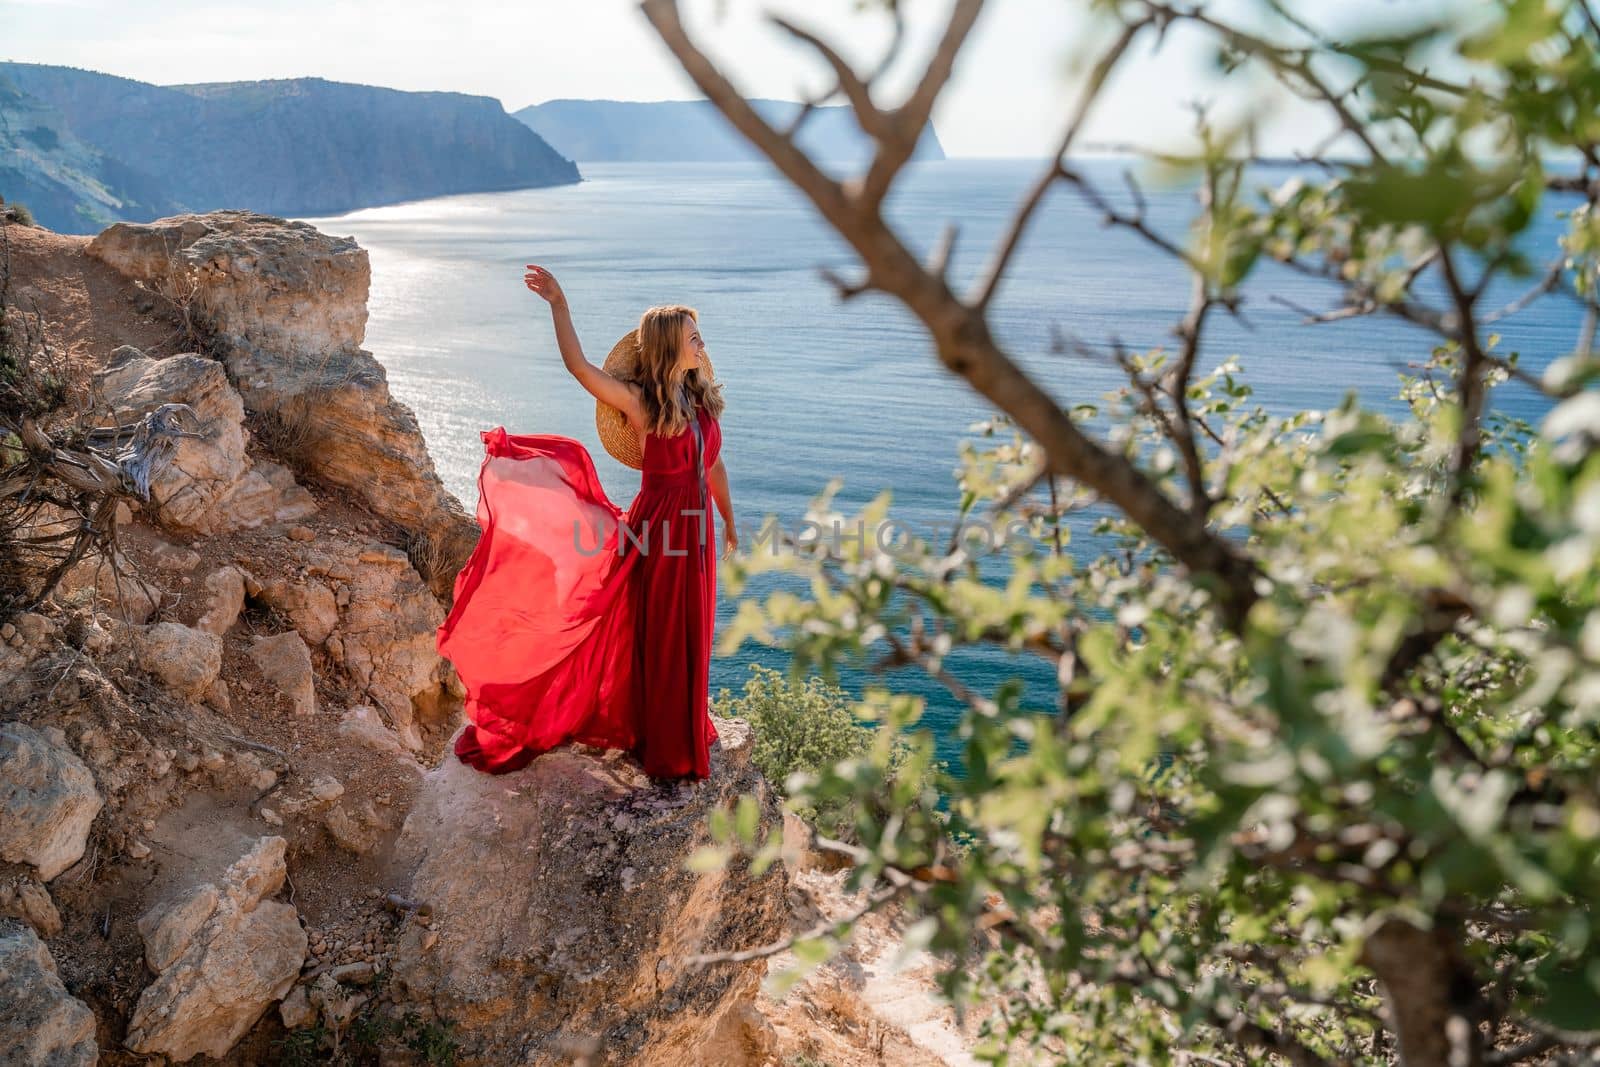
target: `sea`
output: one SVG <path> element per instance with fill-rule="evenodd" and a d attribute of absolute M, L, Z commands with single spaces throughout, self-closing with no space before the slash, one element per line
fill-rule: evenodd
<path fill-rule="evenodd" d="M 557 187 L 450 196 L 305 219 L 326 233 L 353 237 L 369 252 L 372 274 L 366 346 L 386 368 L 392 394 L 414 410 L 445 486 L 473 511 L 485 429 L 562 434 L 586 444 L 609 498 L 625 509 L 639 487 L 639 474 L 612 459 L 598 444 L 592 397 L 563 369 L 547 304 L 523 284 L 526 264 L 543 265 L 563 286 L 585 354 L 598 364 L 651 304 L 692 305 L 726 399 L 722 452 L 743 545 L 766 520 L 796 531 L 830 479 L 842 479 L 832 507 L 847 516 L 888 488 L 893 519 L 917 535 L 946 538 L 958 515 L 960 442 L 993 447 L 975 428 L 996 413 L 986 400 L 940 364 L 922 325 L 894 299 L 873 291 L 843 301 L 823 271 L 856 279 L 856 255 L 770 163 L 583 163 L 581 183 Z M 1172 346 L 1191 291 L 1182 265 L 1123 227 L 1106 226 L 1101 209 L 1059 181 L 1036 213 L 991 304 L 990 326 L 1004 348 L 1064 406 L 1103 403 L 1127 379 L 1108 353 L 1114 343 L 1133 351 Z M 1306 325 L 1306 313 L 1338 307 L 1335 285 L 1266 263 L 1246 285 L 1239 315 L 1213 314 L 1197 373 L 1235 358 L 1258 403 L 1274 415 L 1336 406 L 1350 390 L 1371 409 L 1403 415 L 1398 373 L 1424 362 L 1438 339 L 1418 327 L 1385 315 Z M 915 161 L 900 174 L 885 204 L 885 217 L 906 245 L 925 258 L 955 225 L 948 277 L 959 294 L 984 276 L 996 244 L 1046 162 L 1022 158 Z M 1106 157 L 1080 161 L 1082 171 L 1119 211 L 1142 210 L 1150 227 L 1181 244 L 1197 207 L 1194 181 L 1152 175 L 1138 159 Z M 1549 297 L 1495 324 L 1496 350 L 1536 373 L 1575 346 L 1581 314 L 1573 301 Z M 852 697 L 874 684 L 921 695 L 940 756 L 960 774 L 959 700 L 916 668 L 872 669 L 880 648 L 866 662 L 842 664 L 836 681 Z M 955 651 L 944 664 L 965 686 L 990 697 L 1008 677 L 1022 682 L 1024 706 L 1050 711 L 1057 701 L 1053 667 L 1034 656 L 984 648 Z M 789 662 L 782 650 L 748 642 L 711 660 L 711 696 L 738 694 L 756 662 L 782 671 Z M 1525 238 L 1529 257 L 1538 266 L 1553 259 L 1570 199 L 1552 195 Z M 1534 389 L 1513 381 L 1492 393 L 1491 409 L 1538 424 L 1551 403 Z M 1108 547 L 1090 531 L 1096 511 L 1072 516 L 1069 551 L 1085 561 Z M 1312 174 L 1293 164 L 1253 167 L 1245 187 L 1267 191 Z M 1533 281 L 1506 279 L 1490 287 L 1486 304 L 1509 303 Z M 737 610 L 737 599 L 719 589 L 718 640 Z M 792 579 L 765 577 L 751 583 L 743 595 L 756 598 Z M 1002 582 L 1006 568 L 999 552 L 981 562 L 984 576 Z M 1420 293 L 1442 307 L 1443 294 L 1425 284 Z"/>

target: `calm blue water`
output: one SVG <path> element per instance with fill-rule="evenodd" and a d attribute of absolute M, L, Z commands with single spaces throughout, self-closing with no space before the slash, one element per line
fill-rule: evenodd
<path fill-rule="evenodd" d="M 565 289 L 586 354 L 597 363 L 652 303 L 693 305 L 728 401 L 722 446 L 743 542 L 768 513 L 792 529 L 831 476 L 845 479 L 835 506 L 846 514 L 887 487 L 894 491 L 893 515 L 918 531 L 955 519 L 957 444 L 971 423 L 993 414 L 984 401 L 939 365 L 920 325 L 890 298 L 872 293 L 841 304 L 819 267 L 853 277 L 854 255 L 765 164 L 587 164 L 580 185 L 443 198 L 307 220 L 333 235 L 352 235 L 371 253 L 372 285 L 366 345 L 386 367 L 393 393 L 414 409 L 445 484 L 473 510 L 483 430 L 503 423 L 511 432 L 568 434 L 588 445 L 609 496 L 624 508 L 638 488 L 638 474 L 614 461 L 597 443 L 591 397 L 563 370 L 546 304 L 522 284 L 525 263 L 551 269 Z M 1029 232 L 992 309 L 998 338 L 1065 404 L 1097 401 L 1125 380 L 1112 361 L 1050 354 L 1051 327 L 1099 344 L 1115 337 L 1135 349 L 1170 343 L 1190 290 L 1181 268 L 1125 231 L 1102 228 L 1097 212 L 1071 189 L 1058 185 Z M 1267 299 L 1269 292 L 1321 310 L 1338 297 L 1329 285 L 1273 266 L 1259 272 L 1247 295 L 1247 325 L 1214 315 L 1199 373 L 1237 353 L 1260 402 L 1274 413 L 1334 405 L 1351 388 L 1372 408 L 1401 413 L 1395 366 L 1425 359 L 1433 341 L 1420 329 L 1384 317 L 1302 327 L 1299 314 Z M 1015 160 L 953 160 L 913 164 L 888 201 L 891 222 L 909 244 L 926 253 L 948 220 L 961 227 L 950 273 L 959 292 L 972 282 L 1040 165 Z M 1579 326 L 1576 306 L 1549 299 L 1501 325 L 1500 353 L 1520 351 L 1525 366 L 1537 370 L 1570 349 Z M 1032 660 L 970 651 L 946 661 L 970 686 L 988 693 L 1008 674 L 1024 678 L 1030 706 L 1054 706 L 1052 670 Z M 1195 207 L 1189 190 L 1145 187 L 1151 223 L 1179 240 Z M 748 644 L 735 655 L 712 659 L 711 690 L 740 689 L 751 661 L 782 667 L 778 653 Z M 956 701 L 915 671 L 901 670 L 893 683 L 929 697 L 928 723 L 944 725 L 956 716 Z M 1496 408 L 1535 421 L 1549 405 L 1530 389 L 1512 382 L 1493 398 Z M 1113 199 L 1127 206 L 1122 160 L 1087 164 Z M 1529 240 L 1542 264 L 1554 253 L 1555 200 Z M 1082 516 L 1072 544 L 1080 555 L 1095 550 Z M 854 693 L 873 676 L 849 670 L 840 679 Z M 725 594 L 718 607 L 719 634 L 736 606 Z M 1259 177 L 1275 186 L 1293 172 L 1274 168 Z M 955 761 L 959 746 L 947 731 L 940 750 Z"/>

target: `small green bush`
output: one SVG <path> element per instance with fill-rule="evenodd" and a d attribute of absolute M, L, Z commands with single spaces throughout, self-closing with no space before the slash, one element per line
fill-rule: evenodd
<path fill-rule="evenodd" d="M 325 1026 L 319 1022 L 316 1026 L 287 1033 L 272 1044 L 276 1054 L 275 1067 L 307 1067 L 328 1062 L 322 1046 L 329 1036 Z"/>
<path fill-rule="evenodd" d="M 448 1020 L 423 1020 L 415 1012 L 407 1012 L 402 1021 L 404 1038 L 406 1047 L 421 1056 L 424 1062 L 434 1067 L 452 1067 L 456 1062 L 458 1051 L 455 1034 L 456 1023 Z"/>
<path fill-rule="evenodd" d="M 332 1032 L 322 1020 L 311 1027 L 289 1033 L 273 1043 L 276 1056 L 273 1067 L 299 1067 L 316 1063 L 333 1067 L 360 1067 L 391 1062 L 401 1047 L 416 1055 L 404 1058 L 404 1062 L 416 1062 L 433 1067 L 455 1067 L 459 1053 L 455 1022 L 447 1019 L 425 1019 L 414 1010 L 399 1014 L 381 1006 L 389 972 L 380 972 L 372 989 L 370 1002 L 341 1032 Z"/>
<path fill-rule="evenodd" d="M 753 663 L 741 695 L 735 696 L 724 687 L 712 704 L 717 716 L 747 720 L 755 733 L 754 764 L 781 792 L 794 772 L 817 772 L 844 760 L 865 757 L 871 749 L 878 727 L 861 723 L 853 710 L 855 703 L 844 690 L 814 675 L 801 684 L 788 678 L 781 672 Z M 846 840 L 854 839 L 855 810 L 849 803 L 827 801 L 821 809 L 791 805 L 792 810 L 827 835 Z M 890 773 L 906 773 L 911 749 L 908 742 L 898 739 Z"/>
<path fill-rule="evenodd" d="M 0 198 L 0 214 L 10 221 L 23 226 L 33 227 L 37 225 L 36 219 L 29 208 L 24 204 L 16 202 L 6 202 Z"/>

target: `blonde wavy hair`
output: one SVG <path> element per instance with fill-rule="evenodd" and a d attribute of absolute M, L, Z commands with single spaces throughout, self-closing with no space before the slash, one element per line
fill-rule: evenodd
<path fill-rule="evenodd" d="M 715 418 L 720 418 L 725 406 L 721 385 L 698 368 L 679 373 L 674 370 L 679 358 L 679 346 L 686 321 L 698 322 L 698 311 L 684 304 L 652 306 L 642 314 L 638 326 L 640 357 L 632 379 L 642 388 L 646 429 L 660 436 L 673 436 L 687 428 L 694 406 L 703 407 Z"/>

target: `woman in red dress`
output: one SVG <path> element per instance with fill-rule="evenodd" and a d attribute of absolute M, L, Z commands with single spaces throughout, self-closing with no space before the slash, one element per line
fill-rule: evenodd
<path fill-rule="evenodd" d="M 738 549 L 728 483 L 720 452 L 721 387 L 704 370 L 705 348 L 694 309 L 679 305 L 651 307 L 640 319 L 637 381 L 616 378 L 584 357 L 563 291 L 550 272 L 530 264 L 524 282 L 549 303 L 564 365 L 592 395 L 622 412 L 641 440 L 642 486 L 626 514 L 606 497 L 587 449 L 573 438 L 547 434 L 508 434 L 502 426 L 482 433 L 486 452 L 479 478 L 480 541 L 456 579 L 453 606 L 437 634 L 437 648 L 452 662 L 465 686 L 468 723 L 454 748 L 461 761 L 491 774 L 516 770 L 540 753 L 570 741 L 632 751 L 652 778 L 709 777 L 709 745 L 717 739 L 707 709 L 718 558 L 707 495 L 723 518 L 724 553 Z M 696 472 L 697 435 L 705 481 Z"/>

